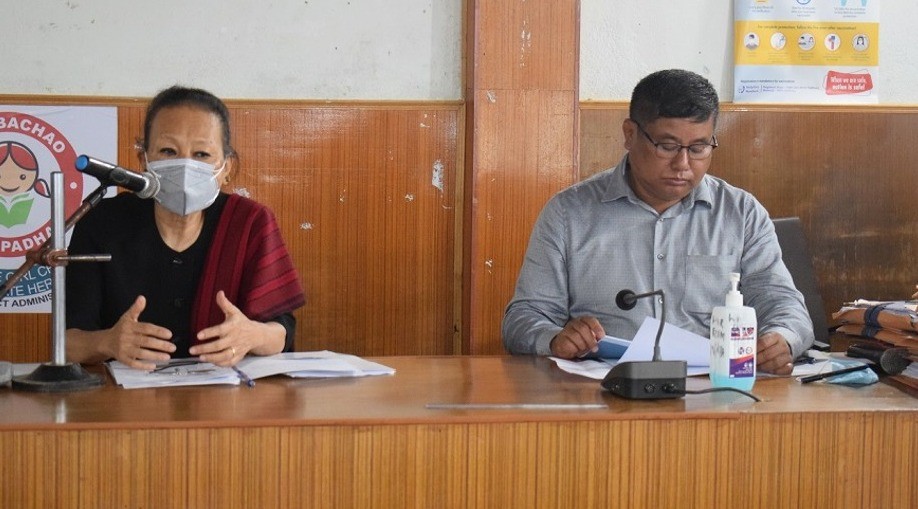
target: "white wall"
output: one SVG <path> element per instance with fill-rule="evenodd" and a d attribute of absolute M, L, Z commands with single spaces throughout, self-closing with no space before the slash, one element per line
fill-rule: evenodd
<path fill-rule="evenodd" d="M 448 100 L 461 98 L 461 46 L 462 0 L 2 0 L 0 23 L 3 70 L 0 74 L 0 93 L 135 96 L 149 96 L 174 83 L 203 87 L 224 98 Z"/>
<path fill-rule="evenodd" d="M 3 70 L 0 74 L 0 93 L 149 96 L 173 82 L 204 87 L 225 98 L 288 99 L 453 100 L 462 98 L 461 49 L 463 0 L 0 0 Z M 723 101 L 732 101 L 732 0 L 581 0 L 581 100 L 627 100 L 636 81 L 651 71 L 680 66 L 703 74 L 716 85 Z M 907 55 L 918 47 L 918 33 L 910 22 L 918 18 L 918 3 L 901 0 L 881 0 L 880 101 L 885 104 L 918 104 L 918 94 L 912 92 L 918 79 L 917 58 Z"/>
<path fill-rule="evenodd" d="M 733 0 L 581 0 L 581 49 L 580 100 L 628 100 L 635 84 L 646 74 L 663 68 L 684 68 L 704 75 L 716 86 L 722 101 L 733 101 L 733 51 L 732 46 Z M 913 23 L 918 17 L 918 2 L 902 0 L 870 0 L 880 3 L 880 49 L 878 90 L 881 104 L 918 104 L 915 84 L 918 80 L 918 55 L 918 34 Z M 813 0 L 817 2 L 827 2 L 839 0 Z"/>

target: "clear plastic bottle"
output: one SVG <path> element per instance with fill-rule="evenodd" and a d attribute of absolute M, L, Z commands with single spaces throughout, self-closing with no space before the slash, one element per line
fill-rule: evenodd
<path fill-rule="evenodd" d="M 731 387 L 744 390 L 751 390 L 756 378 L 757 322 L 755 309 L 743 305 L 743 297 L 738 289 L 740 274 L 730 273 L 731 288 L 726 297 L 724 306 L 715 307 L 712 313 L 710 329 L 710 378 L 714 387 Z"/>

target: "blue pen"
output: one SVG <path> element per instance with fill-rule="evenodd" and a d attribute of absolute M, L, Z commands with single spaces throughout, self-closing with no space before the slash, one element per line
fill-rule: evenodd
<path fill-rule="evenodd" d="M 233 370 L 234 370 L 241 381 L 251 388 L 255 387 L 255 381 L 253 380 L 245 373 L 236 366 L 233 366 Z"/>

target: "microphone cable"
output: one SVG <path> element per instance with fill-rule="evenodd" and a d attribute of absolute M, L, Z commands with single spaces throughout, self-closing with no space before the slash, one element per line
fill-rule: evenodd
<path fill-rule="evenodd" d="M 725 391 L 735 392 L 746 396 L 757 402 L 761 402 L 761 399 L 750 392 L 731 387 L 715 387 L 699 390 L 691 390 L 679 389 L 671 384 L 667 384 L 662 387 L 662 391 L 673 394 L 680 394 L 684 395 L 691 394 L 700 394 Z"/>

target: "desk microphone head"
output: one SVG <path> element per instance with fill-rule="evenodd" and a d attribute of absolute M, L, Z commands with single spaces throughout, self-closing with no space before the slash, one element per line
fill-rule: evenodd
<path fill-rule="evenodd" d="M 845 354 L 850 357 L 863 358 L 872 361 L 875 367 L 880 370 L 882 374 L 895 376 L 902 373 L 911 363 L 908 349 L 903 347 L 894 347 L 888 348 L 878 345 L 862 343 L 850 346 Z"/>
<path fill-rule="evenodd" d="M 620 309 L 625 310 L 629 310 L 633 309 L 636 305 L 637 300 L 635 292 L 627 289 L 622 289 L 617 295 L 615 299 L 616 304 Z"/>

